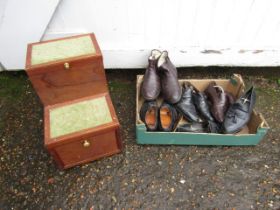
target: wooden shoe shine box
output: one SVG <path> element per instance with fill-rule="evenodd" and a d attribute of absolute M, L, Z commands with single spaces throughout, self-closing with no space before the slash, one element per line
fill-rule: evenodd
<path fill-rule="evenodd" d="M 26 70 L 34 88 L 39 96 L 44 107 L 44 140 L 45 146 L 52 156 L 60 168 L 67 168 L 120 152 L 122 145 L 119 133 L 120 126 L 109 94 L 103 63 L 102 55 L 94 34 L 85 34 L 76 36 L 29 44 L 27 49 Z"/>

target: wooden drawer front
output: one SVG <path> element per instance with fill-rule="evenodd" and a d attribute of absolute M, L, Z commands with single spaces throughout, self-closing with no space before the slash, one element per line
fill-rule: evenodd
<path fill-rule="evenodd" d="M 48 72 L 46 67 L 46 72 L 39 74 L 34 75 L 30 75 L 30 79 L 32 84 L 40 98 L 42 102 L 45 106 L 52 105 L 85 97 L 100 94 L 108 91 L 107 87 L 107 83 L 104 71 L 102 64 L 93 62 L 90 66 L 73 67 L 73 68 L 65 71 L 63 65 L 57 66 L 55 71 Z"/>
<path fill-rule="evenodd" d="M 115 131 L 114 131 L 100 135 L 91 137 L 92 138 L 85 139 L 60 146 L 56 147 L 55 150 L 57 154 L 63 163 L 64 167 L 72 166 L 80 163 L 85 162 L 116 153 L 120 151 L 117 144 L 117 140 Z"/>

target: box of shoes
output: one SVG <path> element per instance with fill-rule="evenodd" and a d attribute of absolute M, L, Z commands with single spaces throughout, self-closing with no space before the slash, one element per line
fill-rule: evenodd
<path fill-rule="evenodd" d="M 122 145 L 119 133 L 120 127 L 108 90 L 106 77 L 103 65 L 103 58 L 94 34 L 84 34 L 70 37 L 52 40 L 29 44 L 27 53 L 26 64 L 26 71 L 35 90 L 39 96 L 44 107 L 44 140 L 45 146 L 60 168 L 64 169 L 117 153 L 121 151 Z"/>
<path fill-rule="evenodd" d="M 245 86 L 241 75 L 235 74 L 229 79 L 206 79 L 178 80 L 177 75 L 177 70 L 170 60 L 167 52 L 161 52 L 157 50 L 153 50 L 149 59 L 149 64 L 144 75 L 137 75 L 136 94 L 136 138 L 138 144 L 182 145 L 226 145 L 230 146 L 245 145 L 256 145 L 263 139 L 269 128 L 267 123 L 261 114 L 256 112 L 254 108 L 256 97 L 255 91 L 253 87 L 245 92 L 244 89 Z"/>

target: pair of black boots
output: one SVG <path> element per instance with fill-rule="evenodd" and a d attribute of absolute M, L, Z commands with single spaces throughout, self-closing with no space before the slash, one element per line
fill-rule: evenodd
<path fill-rule="evenodd" d="M 176 104 L 176 108 L 183 116 L 188 122 L 184 124 L 179 125 L 176 131 L 179 132 L 185 132 L 206 133 L 220 133 L 220 126 L 215 120 L 210 111 L 210 107 L 206 95 L 202 92 L 201 92 L 188 82 L 183 84 L 183 93 L 180 101 Z"/>

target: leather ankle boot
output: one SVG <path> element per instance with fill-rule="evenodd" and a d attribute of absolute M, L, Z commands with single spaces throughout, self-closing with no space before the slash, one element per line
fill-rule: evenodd
<path fill-rule="evenodd" d="M 204 92 L 205 92 L 211 103 L 211 107 L 210 110 L 213 116 L 217 121 L 217 122 L 221 123 L 224 121 L 224 117 L 226 112 L 228 109 L 229 108 L 232 96 L 228 96 L 230 95 L 230 93 L 226 93 L 221 86 L 216 86 L 218 85 L 214 82 L 211 82 L 208 86 Z"/>
<path fill-rule="evenodd" d="M 157 62 L 161 54 L 162 53 L 158 50 L 152 50 L 151 53 L 150 57 L 148 59 L 148 66 L 145 73 L 143 82 L 141 88 L 141 94 L 144 99 L 147 100 L 151 101 L 156 99 L 159 96 L 161 88 L 160 85 L 160 78 L 157 71 Z"/>
<path fill-rule="evenodd" d="M 161 89 L 164 100 L 171 104 L 173 104 L 177 103 L 180 99 L 182 94 L 182 90 L 180 84 L 179 86 L 177 71 L 176 67 L 173 65 L 168 56 L 168 52 L 167 51 L 163 51 L 159 59 L 157 64 L 160 77 L 161 81 Z"/>
<path fill-rule="evenodd" d="M 145 101 L 142 106 L 140 110 L 140 118 L 144 123 L 147 129 L 147 131 L 156 131 L 158 128 L 158 107 L 156 101 Z"/>
<path fill-rule="evenodd" d="M 171 105 L 165 102 L 164 101 L 160 107 L 159 112 L 159 126 L 160 130 L 165 132 L 169 132 L 174 130 L 177 122 L 179 118 L 179 114 L 178 114 L 176 109 Z"/>
<path fill-rule="evenodd" d="M 210 114 L 210 109 L 206 95 L 202 92 L 196 89 L 194 89 L 193 96 L 194 103 L 198 111 L 206 121 L 214 121 L 214 117 L 213 119 L 211 112 Z"/>
<path fill-rule="evenodd" d="M 190 122 L 196 122 L 200 121 L 200 119 L 196 110 L 194 103 L 192 93 L 193 95 L 193 91 L 192 86 L 188 83 L 184 83 L 183 86 L 183 91 L 182 96 L 179 102 L 175 104 L 176 109 L 183 115 L 185 119 L 186 119 Z"/>
<path fill-rule="evenodd" d="M 236 102 L 232 104 L 226 114 L 223 126 L 224 133 L 230 134 L 239 132 L 245 125 L 249 122 L 252 111 L 256 102 L 256 95 L 254 87 L 251 87 L 248 91 L 243 94 Z"/>

